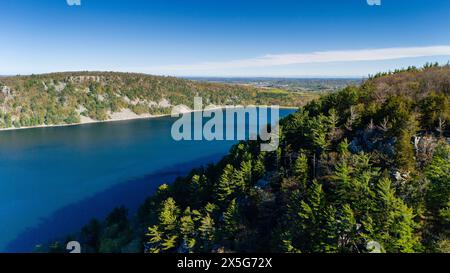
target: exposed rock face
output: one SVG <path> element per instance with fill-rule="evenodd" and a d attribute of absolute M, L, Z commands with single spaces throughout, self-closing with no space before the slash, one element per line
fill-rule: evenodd
<path fill-rule="evenodd" d="M 1 92 L 6 96 L 10 96 L 12 95 L 12 91 L 10 87 L 6 86 L 4 86 L 1 88 Z"/>
<path fill-rule="evenodd" d="M 192 111 L 189 107 L 180 105 L 176 106 L 172 109 L 172 115 L 176 115 L 188 113 Z"/>
<path fill-rule="evenodd" d="M 54 86 L 57 92 L 60 92 L 65 89 L 66 85 L 66 83 L 62 82 L 60 82 L 54 85 Z"/>
<path fill-rule="evenodd" d="M 97 94 L 97 99 L 102 102 L 106 101 L 105 100 L 105 97 L 104 96 L 99 94 L 98 96 Z"/>
<path fill-rule="evenodd" d="M 77 113 L 80 114 L 81 114 L 86 111 L 86 109 L 83 105 L 79 105 L 77 109 L 76 110 Z"/>
<path fill-rule="evenodd" d="M 122 96 L 123 100 L 128 104 L 136 106 L 137 105 L 146 105 L 149 107 L 169 108 L 173 106 L 172 105 L 169 100 L 165 99 L 161 99 L 159 102 L 143 100 L 144 99 L 136 99 L 132 100 L 128 97 L 126 96 Z"/>
<path fill-rule="evenodd" d="M 123 120 L 139 118 L 145 117 L 149 117 L 153 116 L 149 114 L 145 114 L 139 115 L 135 113 L 129 109 L 123 109 L 119 112 L 112 113 L 108 113 L 110 117 L 110 119 L 115 120 Z"/>
<path fill-rule="evenodd" d="M 172 106 L 170 102 L 171 101 L 169 101 L 166 99 L 162 99 L 158 104 L 159 107 L 164 108 L 168 108 Z"/>
<path fill-rule="evenodd" d="M 401 183 L 403 183 L 409 180 L 410 176 L 410 172 L 403 172 L 403 173 L 399 171 L 394 171 L 393 176 L 396 182 Z"/>
<path fill-rule="evenodd" d="M 416 158 L 420 165 L 422 165 L 422 166 L 432 158 L 434 150 L 437 145 L 438 139 L 432 136 L 427 135 L 425 136 L 418 136 L 414 137 L 414 144 L 415 154 Z"/>
<path fill-rule="evenodd" d="M 91 81 L 96 82 L 101 82 L 103 78 L 102 76 L 70 76 L 68 80 L 73 83 L 82 83 Z"/>
<path fill-rule="evenodd" d="M 358 131 L 355 136 L 352 140 L 349 146 L 350 151 L 354 153 L 359 153 L 363 151 L 367 151 L 370 152 L 376 150 L 380 151 L 387 156 L 390 157 L 394 156 L 395 152 L 395 139 L 391 138 L 387 138 L 384 131 L 377 128 L 372 128 L 374 129 L 369 129 Z"/>
<path fill-rule="evenodd" d="M 92 118 L 81 115 L 80 116 L 80 123 L 92 123 L 97 121 L 93 119 Z"/>

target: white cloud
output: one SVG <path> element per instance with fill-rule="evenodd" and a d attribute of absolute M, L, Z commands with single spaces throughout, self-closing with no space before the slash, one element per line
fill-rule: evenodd
<path fill-rule="evenodd" d="M 200 71 L 223 70 L 250 68 L 261 68 L 288 65 L 301 64 L 340 62 L 377 61 L 434 56 L 450 56 L 450 46 L 430 46 L 426 47 L 411 47 L 393 48 L 371 49 L 351 50 L 329 51 L 321 51 L 308 53 L 290 54 L 272 54 L 254 58 L 227 61 L 223 62 L 208 62 L 193 64 L 168 65 L 148 68 L 151 71 L 162 71 L 172 73 L 182 72 L 183 73 L 194 73 Z"/>

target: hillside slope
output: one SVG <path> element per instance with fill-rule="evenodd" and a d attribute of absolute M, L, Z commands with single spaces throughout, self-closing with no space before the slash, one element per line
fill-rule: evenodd
<path fill-rule="evenodd" d="M 10 77 L 0 78 L 0 128 L 21 127 L 68 124 L 119 119 L 130 117 L 148 117 L 152 115 L 169 114 L 173 105 L 183 104 L 193 108 L 194 96 L 199 96 L 203 98 L 204 104 L 227 105 L 238 105 L 265 104 L 287 106 L 299 106 L 311 99 L 313 95 L 289 92 L 274 92 L 270 90 L 236 85 L 230 85 L 214 83 L 204 83 L 175 78 L 123 73 L 103 72 L 70 72 L 64 73 Z"/>
<path fill-rule="evenodd" d="M 105 221 L 94 220 L 72 238 L 80 241 L 85 252 L 298 252 L 306 253 L 317 252 L 450 252 L 450 149 L 449 140 L 450 105 L 449 92 L 450 66 L 438 67 L 433 66 L 422 69 L 411 69 L 372 77 L 360 87 L 348 87 L 336 93 L 332 93 L 310 103 L 281 122 L 280 146 L 276 152 L 261 152 L 257 142 L 243 142 L 233 147 L 229 154 L 219 164 L 196 170 L 170 185 L 162 185 L 154 196 L 150 197 L 141 207 L 138 214 L 130 219 L 125 208 L 115 209 Z M 37 251 L 65 251 L 58 242 L 46 247 L 39 247 Z"/>

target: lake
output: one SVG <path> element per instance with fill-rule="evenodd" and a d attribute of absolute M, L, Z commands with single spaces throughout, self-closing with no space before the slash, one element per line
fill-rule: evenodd
<path fill-rule="evenodd" d="M 78 230 L 92 218 L 103 218 L 115 207 L 125 205 L 133 213 L 142 201 L 151 194 L 160 184 L 172 182 L 177 176 L 185 175 L 193 168 L 217 162 L 227 153 L 235 141 L 174 141 L 171 136 L 171 128 L 175 119 L 170 117 L 114 122 L 100 123 L 63 127 L 41 128 L 0 132 L 0 252 L 31 252 L 35 245 Z M 296 110 L 290 109 L 280 109 L 280 117 L 284 117 Z"/>

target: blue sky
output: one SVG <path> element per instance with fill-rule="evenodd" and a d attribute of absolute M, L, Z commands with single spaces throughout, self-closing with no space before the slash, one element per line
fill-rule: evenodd
<path fill-rule="evenodd" d="M 421 65 L 428 61 L 447 63 L 450 58 L 450 0 L 381 0 L 381 6 L 369 6 L 366 0 L 278 0 L 274 1 L 254 0 L 81 0 L 81 6 L 68 6 L 65 0 L 2 0 L 0 4 L 1 17 L 0 36 L 0 74 L 22 74 L 82 70 L 122 71 L 181 76 L 362 76 L 382 71 L 412 65 Z"/>

